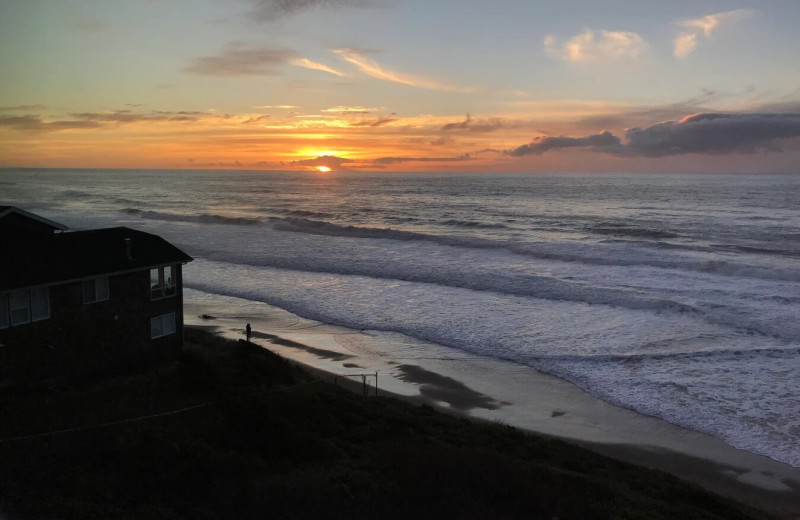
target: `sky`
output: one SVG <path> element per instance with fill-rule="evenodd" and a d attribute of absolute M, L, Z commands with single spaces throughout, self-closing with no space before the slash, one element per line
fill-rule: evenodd
<path fill-rule="evenodd" d="M 31 167 L 493 172 L 800 172 L 800 1 L 644 0 L 493 0 L 0 0 L 0 167 Z"/>

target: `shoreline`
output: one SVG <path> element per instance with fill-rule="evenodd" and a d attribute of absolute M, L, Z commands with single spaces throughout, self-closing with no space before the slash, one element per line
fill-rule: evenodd
<path fill-rule="evenodd" d="M 436 356 L 403 359 L 402 350 L 396 358 L 383 357 L 372 349 L 371 340 L 378 342 L 385 338 L 372 338 L 370 334 L 305 320 L 280 309 L 259 303 L 189 290 L 185 305 L 186 325 L 206 328 L 231 339 L 243 339 L 245 323 L 252 323 L 253 342 L 278 354 L 330 383 L 338 378 L 339 385 L 362 392 L 362 378 L 348 380 L 348 375 L 377 372 L 379 393 L 482 421 L 499 422 L 537 434 L 559 438 L 615 459 L 667 472 L 719 494 L 775 512 L 800 514 L 800 469 L 763 456 L 735 448 L 710 435 L 686 429 L 594 398 L 570 383 L 526 367 L 488 359 Z M 368 381 L 372 392 L 375 387 L 371 377 Z M 201 315 L 214 316 L 204 320 Z"/>

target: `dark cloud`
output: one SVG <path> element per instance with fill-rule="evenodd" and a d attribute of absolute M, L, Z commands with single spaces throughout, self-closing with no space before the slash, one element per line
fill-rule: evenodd
<path fill-rule="evenodd" d="M 441 129 L 445 131 L 460 130 L 467 130 L 471 132 L 476 132 L 485 133 L 492 132 L 498 129 L 505 127 L 504 122 L 499 118 L 491 118 L 484 120 L 473 121 L 471 114 L 467 113 L 464 121 L 456 123 L 451 123 L 444 125 Z"/>
<path fill-rule="evenodd" d="M 467 129 L 472 120 L 471 115 L 467 113 L 464 121 L 457 123 L 450 123 L 443 126 L 441 130 L 447 131 L 452 130 L 463 129 Z"/>
<path fill-rule="evenodd" d="M 96 128 L 102 125 L 98 122 L 86 120 L 65 120 L 52 122 L 43 120 L 40 116 L 34 115 L 23 115 L 21 116 L 0 116 L 0 127 L 6 127 L 21 131 L 32 132 L 50 132 L 62 130 Z"/>
<path fill-rule="evenodd" d="M 20 111 L 24 111 L 41 110 L 46 108 L 46 105 L 32 104 L 30 105 L 24 105 L 4 106 L 0 106 L 0 112 Z"/>
<path fill-rule="evenodd" d="M 136 113 L 129 110 L 117 110 L 112 112 L 94 113 L 96 112 L 73 113 L 71 116 L 81 120 L 96 122 L 127 123 L 132 123 L 144 121 L 192 121 L 205 116 L 206 118 L 209 114 L 198 111 L 153 111 L 149 113 Z"/>
<path fill-rule="evenodd" d="M 722 154 L 737 153 L 750 154 L 760 151 L 780 151 L 779 143 L 781 139 L 800 137 L 800 113 L 757 113 L 743 114 L 721 113 L 699 113 L 676 120 L 666 121 L 642 128 L 636 127 L 625 130 L 625 144 L 621 142 L 620 138 L 607 131 L 583 137 L 537 137 L 530 143 L 504 152 L 508 155 L 519 156 L 541 154 L 547 151 L 565 148 L 584 148 L 592 151 L 630 157 L 659 157 L 689 154 Z"/>
<path fill-rule="evenodd" d="M 545 152 L 555 149 L 570 148 L 599 148 L 606 149 L 610 147 L 619 147 L 620 143 L 620 139 L 609 131 L 602 131 L 604 132 L 583 137 L 566 137 L 562 136 L 556 137 L 547 136 L 534 138 L 532 142 L 507 151 L 506 154 L 517 157 L 532 155 L 540 155 Z"/>
<path fill-rule="evenodd" d="M 779 151 L 777 140 L 800 136 L 800 114 L 760 113 L 746 114 L 702 113 L 685 117 L 678 121 L 666 121 L 649 127 L 628 129 L 625 134 L 627 143 L 624 147 L 623 154 L 636 156 L 657 157 L 694 153 L 715 154 L 740 153 L 753 153 L 759 151 Z"/>
<path fill-rule="evenodd" d="M 253 7 L 251 14 L 256 21 L 263 22 L 268 22 L 295 15 L 309 10 L 320 9 L 366 7 L 373 3 L 369 0 L 251 0 Z"/>
<path fill-rule="evenodd" d="M 470 155 L 466 153 L 461 155 L 453 157 L 395 157 L 385 157 L 372 160 L 368 163 L 382 165 L 409 162 L 455 162 L 466 161 L 470 160 Z"/>
<path fill-rule="evenodd" d="M 69 114 L 70 119 L 46 120 L 38 115 L 22 115 L 16 116 L 0 115 L 0 127 L 6 127 L 21 131 L 36 133 L 54 132 L 63 130 L 100 128 L 109 124 L 127 124 L 145 121 L 162 122 L 186 122 L 195 121 L 201 118 L 216 117 L 223 118 L 230 117 L 226 115 L 214 115 L 199 111 L 152 111 L 148 113 L 138 113 L 127 110 L 117 110 L 110 112 L 86 112 Z"/>
<path fill-rule="evenodd" d="M 400 119 L 387 116 L 388 117 L 382 117 L 375 119 L 369 119 L 356 122 L 351 124 L 350 126 L 358 126 L 362 127 L 366 126 L 373 127 L 378 127 L 398 120 Z"/>
<path fill-rule="evenodd" d="M 312 166 L 310 167 L 325 166 L 334 169 L 342 169 L 343 165 L 354 161 L 340 157 L 327 155 L 323 155 L 312 159 L 294 161 L 289 164 L 300 166 Z"/>
<path fill-rule="evenodd" d="M 223 77 L 263 75 L 274 75 L 279 74 L 275 69 L 295 57 L 294 51 L 280 47 L 258 46 L 251 46 L 241 43 L 229 43 L 221 53 L 215 56 L 207 56 L 195 58 L 189 66 L 185 67 L 185 71 L 200 75 Z"/>

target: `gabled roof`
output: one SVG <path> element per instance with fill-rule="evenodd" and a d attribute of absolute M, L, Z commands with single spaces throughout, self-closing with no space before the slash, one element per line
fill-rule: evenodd
<path fill-rule="evenodd" d="M 159 236 L 124 227 L 62 233 L 36 239 L 20 241 L 12 237 L 0 237 L 0 285 L 0 290 L 51 284 L 102 275 L 144 269 L 160 265 L 192 261 L 191 257 Z"/>
<path fill-rule="evenodd" d="M 1 219 L 9 215 L 16 214 L 44 225 L 56 230 L 64 231 L 68 229 L 68 227 L 62 224 L 50 220 L 13 206 L 0 206 L 0 219 Z"/>

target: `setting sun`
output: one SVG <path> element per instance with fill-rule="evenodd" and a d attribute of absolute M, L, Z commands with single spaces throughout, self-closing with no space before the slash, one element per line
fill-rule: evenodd
<path fill-rule="evenodd" d="M 325 173 L 331 171 L 331 168 L 326 166 L 318 166 L 316 167 L 317 171 Z"/>

